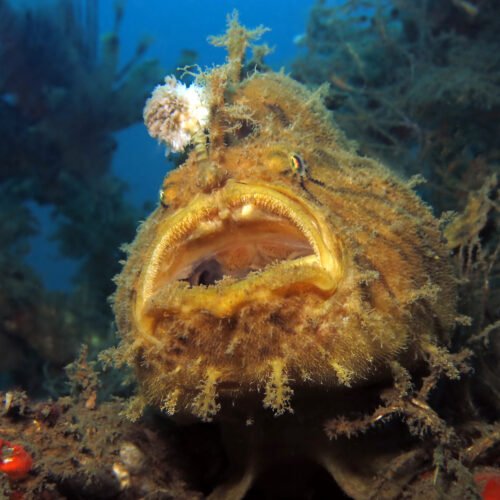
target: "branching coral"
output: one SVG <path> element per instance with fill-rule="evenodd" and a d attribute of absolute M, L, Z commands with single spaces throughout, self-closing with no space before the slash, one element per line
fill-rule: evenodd
<path fill-rule="evenodd" d="M 12 356 L 14 382 L 24 384 L 27 389 L 39 391 L 44 377 L 56 381 L 64 363 L 70 361 L 83 338 L 95 349 L 111 342 L 109 324 L 111 318 L 106 298 L 111 291 L 111 277 L 116 271 L 118 246 L 134 233 L 139 211 L 124 200 L 124 183 L 109 173 L 111 157 L 116 145 L 113 133 L 139 120 L 144 99 L 159 78 L 159 68 L 156 61 L 143 61 L 148 44 L 141 42 L 131 60 L 119 66 L 119 30 L 124 8 L 116 4 L 114 32 L 106 35 L 97 51 L 97 2 L 93 0 L 78 2 L 60 0 L 55 8 L 52 4 L 20 8 L 14 7 L 6 0 L 0 2 L 0 106 L 2 110 L 0 152 L 0 187 L 16 193 L 16 207 L 24 199 L 52 206 L 56 229 L 56 237 L 65 256 L 82 259 L 82 267 L 76 278 L 77 284 L 72 295 L 45 293 L 33 271 L 20 261 L 21 253 L 9 253 L 10 261 L 2 269 L 3 290 L 4 320 L 0 334 L 0 342 Z M 2 219 L 2 234 L 8 239 L 9 227 L 19 222 L 17 215 L 12 221 Z M 17 370 L 16 359 L 32 359 L 31 370 Z"/>
<path fill-rule="evenodd" d="M 386 0 L 382 2 L 365 2 L 350 0 L 337 7 L 328 7 L 319 0 L 311 11 L 306 38 L 307 54 L 295 60 L 293 75 L 300 81 L 316 84 L 330 83 L 331 90 L 327 100 L 328 107 L 336 111 L 336 118 L 349 137 L 357 140 L 363 152 L 381 158 L 408 175 L 424 173 L 430 184 L 421 191 L 439 209 L 454 209 L 458 200 L 464 201 L 468 187 L 478 188 L 483 180 L 495 170 L 493 164 L 499 157 L 496 141 L 499 131 L 495 115 L 499 106 L 500 60 L 497 49 L 498 7 L 490 3 L 482 3 L 475 17 L 447 0 L 437 2 Z"/>
<path fill-rule="evenodd" d="M 472 463 L 465 458 L 472 439 L 466 429 L 469 425 L 475 429 L 474 442 L 483 443 L 482 465 L 492 463 L 485 450 L 491 449 L 495 434 L 489 426 L 498 420 L 500 378 L 498 374 L 500 304 L 498 188 L 498 121 L 494 119 L 499 110 L 500 64 L 498 45 L 498 5 L 486 2 L 404 1 L 365 2 L 350 0 L 337 7 L 329 7 L 319 0 L 312 10 L 304 43 L 307 47 L 307 55 L 296 60 L 293 75 L 301 81 L 318 85 L 329 81 L 330 89 L 325 101 L 349 137 L 357 140 L 361 151 L 378 156 L 407 175 L 424 174 L 430 181 L 419 189 L 441 215 L 442 229 L 455 262 L 460 288 L 459 312 L 456 330 L 451 344 L 458 358 L 470 350 L 468 365 L 473 369 L 460 384 L 451 384 L 457 402 L 437 397 L 444 382 L 441 376 L 444 359 L 427 358 L 427 374 L 414 378 L 412 387 L 387 401 L 381 407 L 363 416 L 340 417 L 327 424 L 332 435 L 362 431 L 396 414 L 408 423 L 411 430 L 426 429 L 434 438 L 434 460 L 441 470 L 454 471 L 448 476 L 440 476 L 442 492 L 461 484 L 465 491 L 470 487 Z M 418 394 L 426 388 L 436 394 L 428 399 Z M 416 495 L 422 484 L 416 482 L 411 493 Z"/>

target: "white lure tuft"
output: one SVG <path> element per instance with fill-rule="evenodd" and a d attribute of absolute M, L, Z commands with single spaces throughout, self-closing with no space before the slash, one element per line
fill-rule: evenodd
<path fill-rule="evenodd" d="M 157 138 L 159 142 L 167 145 L 167 151 L 180 152 L 190 143 L 194 135 L 206 127 L 209 117 L 209 111 L 207 93 L 205 88 L 196 84 L 192 84 L 188 87 L 182 83 L 178 82 L 174 76 L 165 77 L 165 84 L 157 86 L 146 103 L 143 114 L 145 123 L 151 136 Z"/>

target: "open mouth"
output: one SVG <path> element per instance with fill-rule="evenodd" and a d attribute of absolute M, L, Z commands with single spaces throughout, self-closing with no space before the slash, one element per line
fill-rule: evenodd
<path fill-rule="evenodd" d="M 342 247 L 315 207 L 284 188 L 231 182 L 214 195 L 200 197 L 161 222 L 147 266 L 143 272 L 138 304 L 140 312 L 160 308 L 186 311 L 201 310 L 220 316 L 231 314 L 241 303 L 256 298 L 255 293 L 262 299 L 264 294 L 307 285 L 327 294 L 334 292 L 342 271 Z"/>
<path fill-rule="evenodd" d="M 233 207 L 228 216 L 221 219 L 219 215 L 209 220 L 200 221 L 198 228 L 183 242 L 182 246 L 172 259 L 172 263 L 157 275 L 157 287 L 171 281 L 185 281 L 191 286 L 212 285 L 227 276 L 237 280 L 244 279 L 251 271 L 261 271 L 270 264 L 297 259 L 314 254 L 314 250 L 305 236 L 290 220 L 252 204 Z"/>

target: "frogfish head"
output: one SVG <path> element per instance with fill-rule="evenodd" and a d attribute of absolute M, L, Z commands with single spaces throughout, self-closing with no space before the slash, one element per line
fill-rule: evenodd
<path fill-rule="evenodd" d="M 197 97 L 206 107 L 201 121 L 185 119 L 186 127 L 173 110 L 156 114 L 157 103 L 149 101 L 144 114 L 150 130 L 180 133 L 193 146 L 183 165 L 166 175 L 158 207 L 141 226 L 136 239 L 128 248 L 128 258 L 117 282 L 114 306 L 122 342 L 119 356 L 134 367 L 140 386 L 141 404 L 154 404 L 170 414 L 193 415 L 207 421 L 228 411 L 272 411 L 276 415 L 294 411 L 294 397 L 310 389 L 351 388 L 386 376 L 393 361 L 409 366 L 418 361 L 424 344 L 445 343 L 455 317 L 455 288 L 450 264 L 435 218 L 409 185 L 376 161 L 356 155 L 355 148 L 337 129 L 322 102 L 321 91 L 314 93 L 281 73 L 257 73 L 239 82 L 228 80 L 225 65 L 204 75 L 197 87 Z M 169 135 L 160 138 L 167 144 L 180 144 Z M 160 92 L 164 100 L 171 88 Z M 175 86 L 170 77 L 165 85 Z"/>

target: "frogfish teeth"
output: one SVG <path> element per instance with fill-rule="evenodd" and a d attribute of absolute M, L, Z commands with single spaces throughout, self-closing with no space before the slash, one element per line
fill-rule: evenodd
<path fill-rule="evenodd" d="M 410 186 L 374 160 L 360 157 L 333 123 L 320 97 L 281 73 L 255 73 L 239 82 L 227 78 L 231 62 L 202 75 L 202 96 L 209 114 L 190 122 L 188 104 L 176 112 L 177 96 L 165 104 L 170 112 L 161 112 L 152 100 L 148 101 L 147 125 L 157 131 L 182 130 L 165 121 L 182 114 L 183 123 L 196 123 L 202 134 L 189 130 L 180 138 L 158 137 L 175 150 L 190 140 L 194 146 L 183 165 L 166 175 L 160 204 L 140 228 L 117 283 L 114 305 L 121 340 L 120 357 L 134 367 L 140 387 L 140 403 L 160 407 L 168 413 L 208 420 L 232 414 L 248 418 L 260 412 L 278 416 L 295 411 L 302 394 L 310 392 L 328 399 L 331 389 L 350 390 L 386 376 L 393 360 L 409 367 L 418 360 L 424 343 L 445 343 L 455 317 L 455 291 L 451 267 L 438 228 L 438 222 Z M 170 90 L 156 92 L 165 102 L 174 93 Z M 153 123 L 152 109 L 163 123 Z"/>

